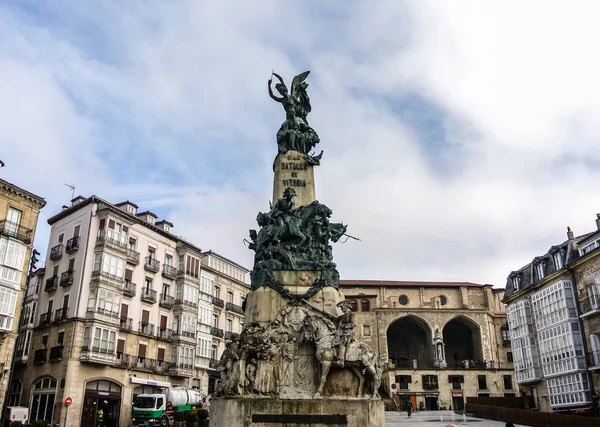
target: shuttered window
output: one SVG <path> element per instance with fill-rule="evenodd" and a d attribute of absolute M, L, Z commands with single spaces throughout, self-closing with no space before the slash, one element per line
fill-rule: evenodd
<path fill-rule="evenodd" d="M 162 361 L 166 360 L 165 359 L 165 349 L 163 348 L 158 348 L 158 351 L 157 360 Z"/>
<path fill-rule="evenodd" d="M 141 358 L 145 358 L 146 356 L 146 344 L 141 344 L 141 342 L 138 346 L 138 357 Z"/>
<path fill-rule="evenodd" d="M 148 324 L 149 322 L 149 314 L 150 314 L 148 310 L 143 310 L 142 313 L 142 323 L 144 324 Z"/>
<path fill-rule="evenodd" d="M 124 353 L 125 344 L 125 340 L 123 339 L 119 339 L 117 343 L 117 353 Z"/>

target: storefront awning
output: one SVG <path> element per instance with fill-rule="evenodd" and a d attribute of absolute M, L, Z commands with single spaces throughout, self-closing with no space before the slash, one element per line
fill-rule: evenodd
<path fill-rule="evenodd" d="M 172 386 L 171 383 L 167 382 L 151 380 L 134 377 L 131 377 L 131 383 L 136 384 L 148 385 L 158 387 L 170 388 Z"/>

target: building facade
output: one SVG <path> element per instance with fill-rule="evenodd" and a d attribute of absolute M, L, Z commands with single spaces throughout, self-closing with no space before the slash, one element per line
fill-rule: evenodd
<path fill-rule="evenodd" d="M 465 282 L 416 282 L 353 280 L 341 280 L 340 288 L 346 298 L 354 302 L 357 324 L 356 335 L 378 352 L 382 361 L 388 361 L 388 367 L 383 376 L 383 388 L 402 410 L 408 401 L 417 409 L 451 408 L 457 410 L 463 409 L 467 396 L 517 396 L 518 392 L 514 377 L 512 358 L 508 336 L 507 317 L 502 300 L 504 291 L 491 286 Z"/>
<path fill-rule="evenodd" d="M 550 248 L 548 252 L 535 258 L 527 265 L 510 273 L 508 277 L 505 292 L 512 348 L 517 382 L 525 394 L 530 397 L 531 406 L 550 412 L 591 412 L 593 408 L 592 394 L 593 389 L 588 370 L 585 337 L 577 295 L 578 284 L 571 267 L 580 256 L 578 245 L 587 240 L 586 235 L 576 238 L 569 229 L 566 241 Z"/>
<path fill-rule="evenodd" d="M 22 300 L 27 284 L 27 276 L 30 258 L 40 209 L 44 207 L 46 203 L 44 199 L 17 186 L 0 179 L 0 413 L 3 410 L 9 382 L 15 344 L 18 333 L 18 320 L 21 314 Z"/>
<path fill-rule="evenodd" d="M 21 384 L 20 392 L 11 394 L 12 398 L 29 407 L 31 420 L 41 419 L 63 426 L 65 418 L 64 401 L 69 396 L 73 402 L 69 409 L 67 426 L 96 426 L 100 420 L 107 425 L 130 425 L 132 400 L 136 394 L 154 392 L 175 384 L 207 390 L 219 353 L 212 353 L 213 345 L 219 346 L 227 337 L 217 337 L 213 332 L 214 284 L 210 279 L 219 277 L 220 272 L 206 267 L 215 256 L 171 233 L 172 224 L 165 220 L 159 221 L 153 212 L 138 212 L 138 206 L 128 201 L 116 205 L 92 195 L 88 198 L 79 197 L 48 221 L 51 227 L 45 268 L 31 275 L 20 333 L 14 374 L 11 384 Z M 242 290 L 247 270 L 237 266 L 235 282 Z M 220 263 L 234 264 L 221 256 Z"/>

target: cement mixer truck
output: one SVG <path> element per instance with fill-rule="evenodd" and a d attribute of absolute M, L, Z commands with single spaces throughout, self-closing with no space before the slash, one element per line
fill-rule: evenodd
<path fill-rule="evenodd" d="M 206 393 L 194 388 L 174 387 L 166 389 L 163 393 L 157 394 L 140 394 L 135 397 L 133 407 L 132 421 L 135 426 L 154 426 L 167 427 L 174 425 L 174 417 L 175 413 L 186 413 L 195 411 L 202 408 L 202 403 Z"/>

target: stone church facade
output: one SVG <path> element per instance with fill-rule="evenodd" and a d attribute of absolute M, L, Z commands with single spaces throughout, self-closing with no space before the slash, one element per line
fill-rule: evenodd
<path fill-rule="evenodd" d="M 357 322 L 356 337 L 378 351 L 382 361 L 388 361 L 388 368 L 383 376 L 382 386 L 398 407 L 402 408 L 410 401 L 415 409 L 435 409 L 444 407 L 459 410 L 463 408 L 468 396 L 515 396 L 519 395 L 514 376 L 506 313 L 502 301 L 504 290 L 485 285 L 467 282 L 423 282 L 356 280 L 340 280 L 340 289 L 346 298 L 353 301 Z"/>

